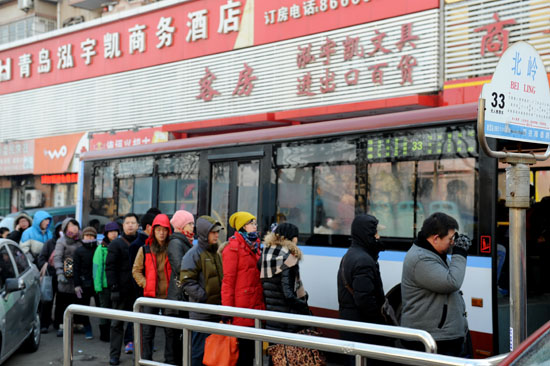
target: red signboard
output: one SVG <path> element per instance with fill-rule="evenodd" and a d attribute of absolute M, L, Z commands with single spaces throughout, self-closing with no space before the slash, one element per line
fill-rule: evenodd
<path fill-rule="evenodd" d="M 41 184 L 56 184 L 77 183 L 78 181 L 78 173 L 69 173 L 65 174 L 45 175 L 41 175 Z"/>
<path fill-rule="evenodd" d="M 35 148 L 34 160 L 35 160 L 34 174 L 49 174 L 62 173 L 66 172 L 74 156 L 75 151 L 79 142 L 83 136 L 83 133 L 77 133 L 77 134 L 54 136 L 34 140 Z"/>
<path fill-rule="evenodd" d="M 90 151 L 99 150 L 108 150 L 117 149 L 125 147 L 144 145 L 160 142 L 164 142 L 168 141 L 168 132 L 163 132 L 161 127 L 157 127 L 155 128 L 148 128 L 137 131 L 120 131 L 113 134 L 109 133 L 101 133 L 93 134 L 90 144 Z"/>
<path fill-rule="evenodd" d="M 435 8 L 439 6 L 439 0 L 394 0 L 389 7 L 386 0 L 307 0 L 297 4 L 292 0 L 282 0 L 277 2 L 237 0 L 203 0 L 186 2 L 58 36 L 0 52 L 0 94 L 4 94 L 126 71 L 228 51 L 234 49 L 278 41 Z"/>

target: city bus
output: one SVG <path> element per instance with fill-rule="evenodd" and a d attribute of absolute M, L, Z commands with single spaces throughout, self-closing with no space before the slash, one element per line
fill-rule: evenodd
<path fill-rule="evenodd" d="M 467 234 L 472 240 L 462 292 L 466 304 L 475 357 L 483 357 L 508 351 L 509 307 L 506 289 L 498 288 L 506 253 L 505 235 L 498 236 L 498 226 L 505 227 L 507 220 L 498 217 L 497 208 L 502 197 L 502 172 L 496 160 L 485 155 L 478 146 L 476 130 L 477 104 L 466 104 L 328 121 L 185 138 L 161 143 L 112 150 L 92 151 L 81 155 L 79 214 L 85 224 L 93 214 L 116 219 L 131 211 L 141 215 L 154 206 L 169 215 L 182 208 L 197 216 L 209 215 L 220 221 L 225 229 L 219 240 L 224 240 L 233 234 L 227 220 L 234 211 L 249 211 L 257 217 L 260 229 L 264 235 L 273 223 L 290 222 L 300 227 L 300 246 L 304 253 L 301 274 L 314 315 L 338 317 L 337 272 L 340 260 L 350 243 L 350 225 L 356 213 L 369 213 L 379 218 L 379 231 L 387 249 L 379 255 L 380 269 L 386 293 L 401 281 L 402 262 L 425 218 L 437 211 L 452 215 L 459 222 L 459 232 Z M 549 301 L 538 295 L 536 307 L 529 307 L 530 329 L 535 329 L 545 322 Z M 549 172 L 543 168 L 542 175 L 534 175 L 547 190 Z M 495 150 L 496 141 L 490 143 Z"/>

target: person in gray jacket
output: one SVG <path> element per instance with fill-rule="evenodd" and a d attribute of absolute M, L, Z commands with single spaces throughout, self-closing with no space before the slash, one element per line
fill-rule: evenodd
<path fill-rule="evenodd" d="M 402 307 L 401 326 L 425 330 L 430 333 L 437 343 L 438 353 L 447 355 L 464 357 L 466 353 L 465 343 L 468 333 L 465 304 L 460 289 L 465 276 L 467 252 L 472 243 L 467 236 L 458 234 L 458 222 L 450 216 L 439 212 L 433 214 L 425 220 L 416 240 L 406 255 L 403 264 L 401 289 L 402 297 Z M 403 342 L 407 348 L 423 350 L 413 343 L 409 342 Z M 448 253 L 452 254 L 450 263 L 447 257 Z"/>

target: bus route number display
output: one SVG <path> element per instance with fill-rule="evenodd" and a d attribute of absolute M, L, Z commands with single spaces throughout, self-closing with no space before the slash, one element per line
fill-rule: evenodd
<path fill-rule="evenodd" d="M 475 131 L 472 127 L 464 126 L 449 128 L 446 127 L 420 130 L 412 130 L 408 132 L 401 132 L 368 137 L 366 146 L 367 160 L 390 159 L 397 159 L 402 160 L 422 158 L 433 156 L 437 157 L 444 156 L 470 156 L 476 153 L 476 138 Z"/>
<path fill-rule="evenodd" d="M 485 115 L 484 128 L 486 136 L 496 138 L 542 144 L 550 144 L 550 93 L 546 71 L 543 63 L 535 48 L 525 42 L 517 42 L 504 53 L 499 61 L 491 82 L 483 87 L 482 96 L 485 100 Z"/>

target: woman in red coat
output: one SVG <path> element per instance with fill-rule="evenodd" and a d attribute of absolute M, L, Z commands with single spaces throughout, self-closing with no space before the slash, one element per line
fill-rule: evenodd
<path fill-rule="evenodd" d="M 223 278 L 221 291 L 222 305 L 254 309 L 265 309 L 263 297 L 263 290 L 260 278 L 260 271 L 257 264 L 261 256 L 259 235 L 257 231 L 257 225 L 256 218 L 250 213 L 242 211 L 233 214 L 229 219 L 229 223 L 236 231 L 226 244 L 220 248 L 223 265 Z M 254 353 L 254 341 L 245 339 L 239 339 L 239 359 L 237 365 L 253 365 Z M 235 317 L 234 319 L 224 319 L 236 325 L 254 327 L 254 319 L 242 318 Z"/>

